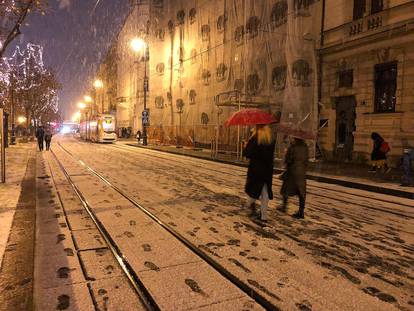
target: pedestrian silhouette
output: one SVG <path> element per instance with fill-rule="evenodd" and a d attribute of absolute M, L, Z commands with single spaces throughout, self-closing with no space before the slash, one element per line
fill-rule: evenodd
<path fill-rule="evenodd" d="M 383 170 L 384 172 L 388 172 L 389 168 L 387 162 L 387 155 L 386 155 L 390 150 L 388 143 L 378 134 L 378 133 L 374 132 L 371 134 L 371 138 L 373 141 L 373 149 L 371 154 L 372 168 L 368 171 L 371 172 L 377 172 L 377 170 Z"/>
<path fill-rule="evenodd" d="M 308 163 L 308 148 L 304 140 L 300 138 L 292 138 L 285 157 L 285 161 L 286 171 L 283 173 L 281 178 L 283 182 L 280 192 L 283 198 L 283 203 L 279 210 L 286 213 L 289 196 L 299 196 L 299 211 L 292 216 L 296 218 L 304 218 L 304 214 L 306 193 L 306 171 Z"/>
<path fill-rule="evenodd" d="M 46 149 L 47 151 L 50 150 L 50 146 L 52 138 L 52 133 L 50 128 L 47 128 L 44 135 L 44 139 L 46 144 Z"/>
<path fill-rule="evenodd" d="M 39 151 L 43 151 L 44 149 L 44 136 L 45 132 L 42 125 L 36 130 L 36 136 L 38 144 L 39 150 Z"/>
<path fill-rule="evenodd" d="M 139 129 L 136 134 L 136 138 L 138 143 L 140 143 L 140 141 L 142 137 L 141 131 Z"/>
<path fill-rule="evenodd" d="M 249 163 L 245 188 L 245 191 L 248 196 L 248 202 L 252 216 L 255 215 L 256 211 L 255 200 L 261 199 L 260 218 L 263 221 L 267 221 L 267 209 L 269 200 L 273 199 L 272 185 L 274 158 L 275 141 L 270 128 L 268 125 L 257 125 L 253 133 L 244 149 L 244 155 L 250 160 Z"/>

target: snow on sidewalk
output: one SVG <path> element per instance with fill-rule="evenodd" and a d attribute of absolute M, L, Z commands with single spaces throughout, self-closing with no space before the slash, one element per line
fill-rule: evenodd
<path fill-rule="evenodd" d="M 10 146 L 6 151 L 6 184 L 0 184 L 0 261 L 0 267 L 1 269 L 4 252 L 8 241 L 10 230 L 18 202 L 21 192 L 21 184 L 25 175 L 27 166 L 31 153 L 35 152 L 35 148 L 34 144 L 19 144 L 14 146 Z"/>

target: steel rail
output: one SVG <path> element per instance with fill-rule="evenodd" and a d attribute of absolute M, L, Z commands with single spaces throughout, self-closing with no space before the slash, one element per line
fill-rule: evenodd
<path fill-rule="evenodd" d="M 276 311 L 282 310 L 280 308 L 271 302 L 265 297 L 254 289 L 242 281 L 216 261 L 205 253 L 183 236 L 161 220 L 138 202 L 127 194 L 121 189 L 114 185 L 103 176 L 75 156 L 58 142 L 58 144 L 63 150 L 77 161 L 88 170 L 121 195 L 168 232 L 213 268 L 247 295 L 257 302 L 260 305 L 267 310 Z"/>
<path fill-rule="evenodd" d="M 50 150 L 59 166 L 81 202 L 83 206 L 95 224 L 98 230 L 101 234 L 105 240 L 109 248 L 132 286 L 139 297 L 141 301 L 144 305 L 149 311 L 159 311 L 161 310 L 151 295 L 132 268 L 127 259 L 123 254 L 110 235 L 104 226 L 99 220 L 91 208 L 88 202 L 79 189 L 75 184 L 61 162 L 58 158 L 53 149 Z"/>

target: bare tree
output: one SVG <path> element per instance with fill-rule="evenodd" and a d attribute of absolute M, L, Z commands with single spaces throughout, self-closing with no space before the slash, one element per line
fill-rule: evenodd
<path fill-rule="evenodd" d="M 47 0 L 0 0 L 0 58 L 2 58 L 9 44 L 21 33 L 20 29 L 29 13 L 37 9 L 42 10 L 47 3 Z"/>
<path fill-rule="evenodd" d="M 43 49 L 41 46 L 29 43 L 24 50 L 17 46 L 12 57 L 1 59 L 0 65 L 3 64 L 0 68 L 5 68 L 4 72 L 0 70 L 0 84 L 6 85 L 4 94 L 0 93 L 0 101 L 3 97 L 4 102 L 11 98 L 16 108 L 24 113 L 26 117 L 26 126 L 28 130 L 33 122 L 35 128 L 41 122 L 50 122 L 55 117 L 58 110 L 58 91 L 61 87 L 57 79 L 55 74 L 52 70 L 45 68 L 43 61 Z"/>

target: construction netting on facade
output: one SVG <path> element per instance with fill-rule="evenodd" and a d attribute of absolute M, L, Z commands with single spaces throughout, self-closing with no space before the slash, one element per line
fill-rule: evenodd
<path fill-rule="evenodd" d="M 282 116 L 280 121 L 312 131 L 316 131 L 316 91 L 317 83 L 316 46 L 319 39 L 321 3 L 317 0 L 177 0 L 173 1 L 151 0 L 150 5 L 149 37 L 150 57 L 149 75 L 150 87 L 148 101 L 151 123 L 149 130 L 150 139 L 163 143 L 173 143 L 207 147 L 217 141 L 220 149 L 237 151 L 239 142 L 249 136 L 249 128 L 224 128 L 223 123 L 232 113 L 247 107 L 257 107 Z"/>

